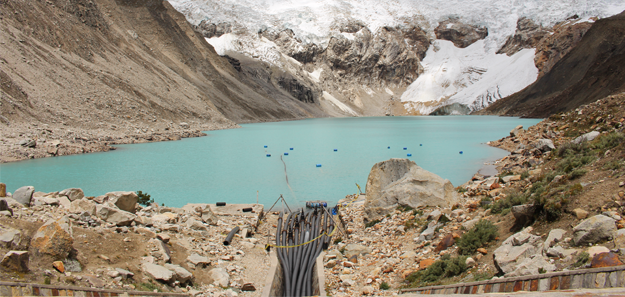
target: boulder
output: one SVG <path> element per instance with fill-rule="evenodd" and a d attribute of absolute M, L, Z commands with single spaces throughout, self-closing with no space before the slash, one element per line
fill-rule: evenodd
<path fill-rule="evenodd" d="M 611 252 L 605 252 L 596 255 L 592 258 L 591 263 L 591 268 L 610 267 L 623 265 L 623 263 L 619 260 L 618 255 L 615 254 Z"/>
<path fill-rule="evenodd" d="M 52 264 L 53 267 L 58 271 L 62 273 L 66 272 L 65 271 L 64 263 L 61 261 L 54 261 Z"/>
<path fill-rule="evenodd" d="M 241 290 L 242 291 L 256 291 L 256 290 L 255 286 L 251 283 L 246 283 L 242 285 Z"/>
<path fill-rule="evenodd" d="M 518 205 L 511 207 L 511 211 L 515 219 L 515 226 L 525 226 L 532 222 L 533 222 L 536 208 L 533 204 L 525 204 L 523 205 Z"/>
<path fill-rule="evenodd" d="M 186 222 L 187 228 L 189 228 L 193 230 L 203 231 L 207 231 L 208 230 L 206 225 L 205 225 L 201 222 L 193 218 L 189 218 Z"/>
<path fill-rule="evenodd" d="M 38 253 L 48 254 L 58 259 L 66 259 L 73 247 L 73 242 L 74 242 L 71 222 L 67 216 L 65 216 L 57 220 L 51 219 L 39 228 L 33 237 L 30 244 Z"/>
<path fill-rule="evenodd" d="M 156 249 L 156 250 L 152 252 L 152 255 L 164 261 L 165 262 L 170 262 L 171 258 L 171 252 L 169 248 L 166 243 L 165 243 L 160 240 L 152 238 L 148 241 L 157 248 Z"/>
<path fill-rule="evenodd" d="M 573 212 L 579 220 L 580 219 L 586 219 L 588 215 L 588 212 L 585 210 L 578 208 L 577 208 L 573 210 Z"/>
<path fill-rule="evenodd" d="M 10 216 L 13 216 L 13 209 L 12 211 L 11 206 L 10 208 L 6 199 L 0 199 L 0 212 L 8 212 Z"/>
<path fill-rule="evenodd" d="M 591 141 L 595 139 L 596 137 L 600 135 L 600 132 L 596 131 L 591 131 L 576 138 L 572 141 L 570 142 L 577 144 L 581 143 L 585 141 Z"/>
<path fill-rule="evenodd" d="M 448 18 L 450 19 L 440 22 L 434 31 L 437 39 L 450 40 L 456 47 L 465 48 L 472 44 L 478 40 L 483 39 L 488 35 L 488 29 L 485 27 L 481 27 L 460 22 L 460 20 L 456 18 Z"/>
<path fill-rule="evenodd" d="M 6 197 L 6 184 L 4 183 L 0 183 L 0 198 Z"/>
<path fill-rule="evenodd" d="M 12 272 L 22 272 L 20 273 L 28 272 L 29 254 L 27 251 L 9 251 L 3 258 L 0 262 L 0 266 L 5 270 Z"/>
<path fill-rule="evenodd" d="M 573 228 L 574 242 L 575 245 L 579 245 L 598 242 L 602 240 L 608 240 L 614 238 L 617 230 L 615 220 L 603 215 L 597 215 L 583 221 Z"/>
<path fill-rule="evenodd" d="M 90 215 L 92 216 L 96 215 L 97 208 L 96 207 L 96 203 L 86 198 L 82 198 L 73 201 L 70 203 L 69 212 L 74 213 L 82 213 L 86 212 Z"/>
<path fill-rule="evenodd" d="M 134 277 L 134 273 L 131 272 L 127 270 L 119 268 L 116 268 L 115 271 L 117 271 L 122 277 L 122 278 L 126 279 Z"/>
<path fill-rule="evenodd" d="M 606 247 L 596 245 L 598 246 L 593 246 L 588 249 L 587 252 L 589 254 L 589 258 L 591 259 L 595 257 L 597 255 L 603 253 L 607 253 L 611 251 Z"/>
<path fill-rule="evenodd" d="M 344 253 L 343 253 L 345 257 L 349 258 L 353 256 L 354 255 L 362 255 L 369 254 L 373 251 L 370 248 L 360 244 L 349 244 L 347 245 L 346 245 Z"/>
<path fill-rule="evenodd" d="M 463 224 L 462 222 L 462 227 L 466 230 L 470 230 L 478 223 L 480 219 L 479 217 L 468 221 L 465 221 Z"/>
<path fill-rule="evenodd" d="M 202 256 L 196 253 L 191 254 L 193 255 L 188 256 L 186 260 L 195 266 L 201 266 L 203 267 L 210 264 L 210 262 L 209 258 Z"/>
<path fill-rule="evenodd" d="M 523 131 L 523 126 L 521 125 L 516 126 L 514 129 L 513 128 L 510 132 L 510 136 L 512 137 L 516 137 L 520 131 Z"/>
<path fill-rule="evenodd" d="M 186 204 L 182 209 L 191 214 L 199 216 L 203 222 L 212 225 L 216 225 L 218 220 L 216 216 L 212 211 L 209 204 Z"/>
<path fill-rule="evenodd" d="M 50 197 L 33 197 L 31 200 L 31 206 L 50 205 L 56 205 L 58 206 L 60 204 L 59 199 Z"/>
<path fill-rule="evenodd" d="M 557 243 L 561 241 L 566 231 L 562 229 L 553 229 L 549 232 L 548 236 L 543 245 L 543 251 L 546 252 Z"/>
<path fill-rule="evenodd" d="M 112 223 L 118 226 L 128 226 L 134 221 L 137 216 L 132 213 L 106 205 L 96 205 L 96 215 L 101 219 L 107 222 Z"/>
<path fill-rule="evenodd" d="M 0 229 L 0 247 L 15 250 L 26 250 L 28 247 L 28 238 L 23 235 L 21 231 L 17 229 L 10 228 L 8 229 Z"/>
<path fill-rule="evenodd" d="M 459 201 L 458 195 L 450 181 L 442 178 L 421 168 L 413 161 L 406 159 L 392 159 L 377 163 L 373 166 L 368 177 L 366 188 L 365 211 L 368 217 L 371 221 L 388 212 L 389 208 L 398 204 L 415 208 L 426 206 L 434 206 L 449 207 Z"/>
<path fill-rule="evenodd" d="M 507 175 L 509 176 L 505 176 L 501 179 L 505 182 L 503 183 L 509 183 L 513 181 L 519 181 L 521 180 L 521 176 L 519 175 Z"/>
<path fill-rule="evenodd" d="M 106 194 L 108 201 L 116 206 L 120 209 L 134 214 L 136 210 L 136 206 L 138 199 L 137 193 L 129 191 L 128 192 L 120 191 L 117 192 L 110 192 Z"/>
<path fill-rule="evenodd" d="M 450 233 L 451 234 L 447 234 L 439 243 L 436 247 L 434 251 L 436 253 L 438 253 L 452 246 L 455 242 L 455 241 L 452 234 Z"/>
<path fill-rule="evenodd" d="M 533 255 L 536 255 L 539 250 L 535 244 L 540 238 L 540 236 L 533 235 L 529 232 L 533 229 L 529 227 L 507 238 L 502 244 L 502 245 L 493 252 L 494 259 L 494 263 L 497 269 L 502 273 L 509 275 L 518 269 L 518 266 L 527 258 Z"/>
<path fill-rule="evenodd" d="M 156 264 L 148 263 L 142 263 L 142 270 L 153 278 L 157 280 L 160 280 L 168 283 L 173 281 L 175 274 L 174 272 L 162 266 Z"/>
<path fill-rule="evenodd" d="M 30 203 L 35 189 L 31 186 L 25 186 L 16 190 L 13 194 L 12 198 L 14 199 L 21 204 L 26 206 L 30 206 Z"/>
<path fill-rule="evenodd" d="M 548 259 L 541 256 L 542 255 L 532 255 L 528 257 L 522 259 L 522 261 L 516 265 L 515 270 L 508 274 L 506 274 L 506 277 L 514 277 L 528 275 L 538 275 L 541 271 L 548 272 L 552 272 L 556 270 L 556 266 L 550 263 Z"/>
<path fill-rule="evenodd" d="M 193 276 L 189 271 L 178 265 L 172 264 L 164 264 L 164 267 L 174 272 L 175 276 L 174 277 L 176 281 L 178 281 L 183 284 L 189 281 L 193 278 Z"/>
<path fill-rule="evenodd" d="M 548 139 L 539 139 L 533 143 L 533 147 L 543 152 L 547 152 L 555 149 L 555 147 L 552 140 Z"/>
<path fill-rule="evenodd" d="M 79 188 L 69 188 L 59 192 L 59 195 L 69 197 L 67 198 L 71 201 L 73 201 L 84 198 L 85 197 L 84 194 L 83 190 Z"/>
<path fill-rule="evenodd" d="M 229 286 L 230 282 L 230 277 L 226 270 L 223 268 L 213 268 L 209 273 L 209 275 L 213 281 L 214 284 L 220 287 L 225 288 Z"/>

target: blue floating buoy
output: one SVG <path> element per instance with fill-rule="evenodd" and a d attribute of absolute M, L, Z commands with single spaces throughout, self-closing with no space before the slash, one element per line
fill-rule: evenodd
<path fill-rule="evenodd" d="M 293 148 L 290 148 L 290 150 L 293 150 Z"/>
<path fill-rule="evenodd" d="M 422 144 L 419 145 L 422 146 Z"/>
<path fill-rule="evenodd" d="M 338 149 L 334 149 L 335 153 L 337 150 Z"/>
<path fill-rule="evenodd" d="M 407 147 L 404 147 L 403 150 L 407 150 Z"/>
<path fill-rule="evenodd" d="M 322 165 L 320 164 L 316 164 L 316 167 L 322 167 Z"/>
<path fill-rule="evenodd" d="M 411 157 L 413 155 L 411 154 L 407 154 L 408 157 Z"/>
<path fill-rule="evenodd" d="M 265 145 L 264 148 L 267 148 L 267 145 Z"/>
<path fill-rule="evenodd" d="M 463 151 L 460 151 L 459 154 L 463 154 Z"/>
<path fill-rule="evenodd" d="M 390 149 L 390 146 L 388 146 L 388 149 Z"/>
<path fill-rule="evenodd" d="M 266 154 L 266 157 L 271 157 L 271 154 Z"/>
<path fill-rule="evenodd" d="M 284 155 L 288 155 L 289 154 L 285 152 Z"/>

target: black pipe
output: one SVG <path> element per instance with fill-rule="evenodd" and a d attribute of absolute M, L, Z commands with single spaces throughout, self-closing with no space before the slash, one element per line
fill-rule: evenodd
<path fill-rule="evenodd" d="M 239 231 L 239 227 L 237 226 L 231 230 L 226 238 L 223 243 L 226 246 L 230 245 L 231 242 L 235 234 Z"/>
<path fill-rule="evenodd" d="M 226 206 L 226 202 L 218 202 L 217 201 L 216 206 Z"/>

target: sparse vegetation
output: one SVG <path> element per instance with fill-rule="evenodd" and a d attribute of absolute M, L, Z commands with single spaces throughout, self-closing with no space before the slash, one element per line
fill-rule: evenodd
<path fill-rule="evenodd" d="M 379 220 L 377 219 L 375 220 L 370 221 L 365 224 L 365 228 L 369 228 L 382 221 Z"/>
<path fill-rule="evenodd" d="M 590 259 L 590 257 L 588 253 L 586 252 L 581 252 L 581 253 L 577 255 L 576 261 L 573 265 L 573 267 L 577 268 L 582 266 L 586 264 Z"/>
<path fill-rule="evenodd" d="M 341 242 L 342 242 L 343 238 L 342 240 L 342 237 L 339 237 L 335 238 L 333 242 L 334 242 L 335 245 Z"/>
<path fill-rule="evenodd" d="M 152 291 L 156 290 L 159 292 L 161 292 L 160 288 L 158 286 L 151 282 L 145 282 L 137 284 L 137 289 L 141 291 Z"/>
<path fill-rule="evenodd" d="M 467 270 L 466 263 L 466 257 L 460 256 L 452 258 L 449 254 L 444 255 L 438 260 L 429 266 L 424 270 L 417 271 L 412 273 L 406 277 L 407 287 L 419 287 L 428 285 L 432 285 L 441 281 L 441 279 L 456 276 L 461 274 Z"/>
<path fill-rule="evenodd" d="M 456 244 L 458 248 L 459 253 L 463 255 L 468 255 L 473 253 L 479 248 L 485 245 L 489 242 L 495 239 L 498 235 L 498 230 L 496 226 L 490 221 L 486 220 L 479 220 L 474 227 L 457 240 Z"/>
<path fill-rule="evenodd" d="M 137 191 L 138 200 L 137 202 L 141 205 L 146 206 L 148 206 L 152 203 L 154 203 L 154 201 L 149 194 L 145 193 L 144 193 L 141 191 Z"/>
<path fill-rule="evenodd" d="M 390 285 L 387 283 L 386 282 L 382 282 L 380 285 L 380 289 L 382 290 L 386 290 L 390 289 Z"/>
<path fill-rule="evenodd" d="M 413 209 L 413 208 L 407 205 L 398 205 L 396 209 L 402 212 L 412 211 Z"/>

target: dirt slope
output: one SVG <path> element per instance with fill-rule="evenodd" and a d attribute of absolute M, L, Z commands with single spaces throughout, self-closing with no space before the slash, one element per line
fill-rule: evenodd
<path fill-rule="evenodd" d="M 114 1 L 110 0 L 63 0 L 27 1 L 1 0 L 0 5 L 0 48 L 1 112 L 3 125 L 33 121 L 47 123 L 64 122 L 71 126 L 101 128 L 114 124 L 118 126 L 130 126 L 134 123 L 174 122 L 182 120 L 214 125 L 214 128 L 227 127 L 234 121 L 256 121 L 301 118 L 321 114 L 316 106 L 306 105 L 292 98 L 296 102 L 285 107 L 266 93 L 259 93 L 257 85 L 239 74 L 226 59 L 218 56 L 210 45 L 194 31 L 183 16 L 172 8 L 168 2 L 159 0 Z"/>
<path fill-rule="evenodd" d="M 576 47 L 553 66 L 551 70 L 531 85 L 519 92 L 498 101 L 486 109 L 478 114 L 494 114 L 530 117 L 545 117 L 551 114 L 571 110 L 581 105 L 590 103 L 609 95 L 625 90 L 625 30 L 625 13 L 608 18 L 599 20 L 590 28 Z"/>

